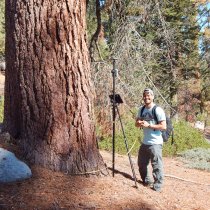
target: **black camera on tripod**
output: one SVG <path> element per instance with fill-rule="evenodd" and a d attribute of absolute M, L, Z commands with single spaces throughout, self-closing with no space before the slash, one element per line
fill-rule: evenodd
<path fill-rule="evenodd" d="M 109 97 L 111 101 L 111 103 L 114 103 L 114 99 L 115 99 L 115 103 L 119 103 L 117 104 L 123 103 L 123 101 L 120 95 L 119 94 L 115 94 L 115 98 L 114 95 L 109 95 Z"/>
<path fill-rule="evenodd" d="M 129 150 L 127 140 L 123 126 L 123 124 L 120 115 L 118 107 L 118 103 L 119 104 L 123 103 L 123 101 L 119 94 L 116 94 L 115 91 L 115 78 L 117 77 L 118 71 L 116 68 L 116 60 L 114 57 L 113 62 L 113 70 L 111 71 L 113 78 L 113 88 L 112 95 L 109 95 L 110 100 L 111 99 L 113 114 L 113 120 L 112 125 L 113 123 L 113 128 L 112 133 L 113 131 L 112 140 L 112 147 L 113 151 L 112 156 L 112 168 L 113 176 L 114 178 L 115 166 L 115 123 L 116 115 L 117 113 L 120 121 L 120 122 L 126 148 L 130 163 L 136 188 L 137 188 L 137 181 L 134 168 Z"/>

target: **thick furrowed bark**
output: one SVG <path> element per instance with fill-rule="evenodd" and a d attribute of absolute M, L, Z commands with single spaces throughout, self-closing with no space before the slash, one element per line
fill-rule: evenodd
<path fill-rule="evenodd" d="M 104 164 L 96 146 L 95 130 L 92 118 L 92 103 L 94 92 L 90 79 L 90 68 L 88 54 L 85 37 L 85 30 L 86 26 L 85 19 L 85 1 L 61 0 L 63 1 L 41 1 L 31 0 L 27 1 L 17 0 L 9 1 L 6 5 L 7 23 L 6 54 L 7 70 L 6 74 L 5 113 L 5 129 L 9 131 L 14 137 L 19 137 L 26 153 L 28 158 L 34 163 L 43 165 L 56 170 L 66 171 L 70 173 L 76 173 L 83 172 L 100 168 Z M 16 120 L 13 116 L 17 116 Z"/>

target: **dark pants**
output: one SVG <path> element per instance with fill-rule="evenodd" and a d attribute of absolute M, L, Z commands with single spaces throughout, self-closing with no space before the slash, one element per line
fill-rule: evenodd
<path fill-rule="evenodd" d="M 154 184 L 153 185 L 154 189 L 159 190 L 160 190 L 163 183 L 163 171 L 162 152 L 162 145 L 148 145 L 142 144 L 140 147 L 138 157 L 138 163 L 140 175 L 143 182 L 143 183 L 147 183 L 151 182 L 148 171 L 148 167 L 150 160 L 151 162 L 152 167 L 153 171 L 152 172 L 154 180 Z"/>

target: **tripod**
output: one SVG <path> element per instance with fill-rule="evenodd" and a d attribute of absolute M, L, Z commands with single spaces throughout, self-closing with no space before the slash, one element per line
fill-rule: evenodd
<path fill-rule="evenodd" d="M 135 172 L 132 161 L 131 156 L 129 152 L 129 150 L 127 140 L 123 126 L 123 124 L 120 115 L 118 107 L 118 104 L 123 103 L 122 99 L 121 99 L 120 95 L 115 93 L 115 79 L 117 75 L 117 69 L 115 68 L 116 60 L 117 59 L 113 59 L 113 68 L 112 72 L 113 80 L 113 94 L 109 96 L 111 100 L 112 105 L 113 119 L 113 126 L 112 143 L 113 148 L 112 159 L 112 170 L 113 176 L 114 178 L 115 164 L 115 128 L 116 114 L 116 110 L 119 118 L 122 131 L 126 148 L 133 175 L 133 176 L 135 183 L 135 187 L 138 188 L 137 185 L 136 177 Z"/>

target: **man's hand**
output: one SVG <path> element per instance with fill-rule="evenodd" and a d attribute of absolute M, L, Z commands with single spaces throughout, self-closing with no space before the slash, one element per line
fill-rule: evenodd
<path fill-rule="evenodd" d="M 136 127 L 144 128 L 148 128 L 156 130 L 165 130 L 166 128 L 166 121 L 160 121 L 159 124 L 150 124 L 146 121 L 142 120 L 136 120 Z"/>
<path fill-rule="evenodd" d="M 149 127 L 150 124 L 146 121 L 138 119 L 136 121 L 136 125 L 135 123 L 136 127 L 144 128 Z"/>
<path fill-rule="evenodd" d="M 135 125 L 137 127 L 142 128 L 142 124 L 145 122 L 143 120 L 137 119 Z"/>
<path fill-rule="evenodd" d="M 151 125 L 146 121 L 143 121 L 142 126 L 143 128 L 147 128 Z"/>
<path fill-rule="evenodd" d="M 137 119 L 136 121 L 136 125 L 135 123 L 136 127 L 145 128 L 149 127 L 150 125 L 148 122 L 143 120 Z"/>

